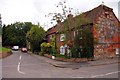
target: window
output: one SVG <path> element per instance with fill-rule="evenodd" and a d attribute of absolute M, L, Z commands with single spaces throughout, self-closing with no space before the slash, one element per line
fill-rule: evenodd
<path fill-rule="evenodd" d="M 79 38 L 82 39 L 82 37 Z"/>
<path fill-rule="evenodd" d="M 53 35 L 50 35 L 50 39 L 54 38 L 53 37 Z"/>
<path fill-rule="evenodd" d="M 76 32 L 77 36 L 79 33 L 78 29 Z"/>
<path fill-rule="evenodd" d="M 65 48 L 66 47 L 62 46 L 60 48 L 60 54 L 65 55 Z"/>
<path fill-rule="evenodd" d="M 109 13 L 107 12 L 105 12 L 105 17 L 108 18 L 109 18 Z"/>
<path fill-rule="evenodd" d="M 74 30 L 74 38 L 76 34 L 76 33 Z"/>
<path fill-rule="evenodd" d="M 60 36 L 60 41 L 64 41 L 65 40 L 65 36 L 66 35 L 62 34 Z"/>
<path fill-rule="evenodd" d="M 77 34 L 78 36 L 79 31 L 77 30 L 75 31 L 74 32 L 74 38 Z"/>

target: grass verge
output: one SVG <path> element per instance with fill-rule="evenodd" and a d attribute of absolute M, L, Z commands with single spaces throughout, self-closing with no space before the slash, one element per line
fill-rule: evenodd
<path fill-rule="evenodd" d="M 11 51 L 11 49 L 3 47 L 0 47 L 0 53 L 9 52 Z"/>

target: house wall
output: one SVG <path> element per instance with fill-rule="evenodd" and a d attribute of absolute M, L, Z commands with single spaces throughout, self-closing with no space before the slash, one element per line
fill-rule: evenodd
<path fill-rule="evenodd" d="M 57 48 L 56 46 L 58 52 L 60 52 L 60 47 L 63 46 L 67 45 L 67 42 L 63 41 L 60 41 L 60 37 L 62 37 L 60 35 L 62 34 L 56 34 L 56 44 Z M 74 36 L 74 32 L 72 31 L 70 34 L 72 39 Z M 65 37 L 66 39 L 66 36 Z"/>
<path fill-rule="evenodd" d="M 93 26 L 91 26 L 93 33 L 95 45 L 94 46 L 94 57 L 97 59 L 102 58 L 106 58 L 115 57 L 116 55 L 116 49 L 119 49 L 119 55 L 120 53 L 120 33 L 118 36 L 118 26 L 120 29 L 120 23 L 114 13 L 112 9 L 110 8 L 104 8 L 106 9 L 101 9 L 93 21 Z M 65 42 L 60 41 L 60 34 L 56 33 L 58 34 L 55 33 L 53 34 L 52 35 L 54 35 L 56 38 L 56 44 L 58 52 L 60 52 L 60 46 L 64 46 L 65 44 Z M 55 32 L 62 26 L 56 26 L 57 27 L 52 29 L 48 32 Z M 46 37 L 48 38 L 48 42 L 51 43 L 50 36 L 51 34 L 50 34 Z M 70 33 L 72 38 L 73 36 L 74 38 L 74 31 L 73 31 Z"/>
<path fill-rule="evenodd" d="M 96 58 L 102 58 L 111 57 L 115 57 L 116 55 L 116 50 L 118 47 L 120 51 L 120 49 L 119 45 L 120 47 L 119 40 L 120 36 L 118 36 L 118 24 L 119 24 L 118 20 L 112 10 L 102 10 L 98 15 L 94 21 L 94 37 L 95 41 L 97 40 L 99 44 L 97 44 L 93 47 L 95 48 L 94 50 L 94 54 Z"/>
<path fill-rule="evenodd" d="M 60 47 L 62 46 L 66 47 L 64 46 L 66 45 L 70 47 L 70 45 L 73 43 L 69 41 L 74 41 L 74 38 L 76 34 L 74 30 L 71 30 L 70 34 L 71 40 L 66 41 L 68 42 L 64 41 L 60 41 L 60 36 L 61 38 L 60 34 L 61 35 L 60 33 L 55 34 L 50 34 L 46 37 L 49 38 L 46 40 L 50 43 L 52 43 L 52 40 L 50 38 L 51 35 L 54 36 L 55 36 L 56 42 L 56 48 L 59 53 L 60 53 Z M 90 26 L 81 26 L 79 27 L 84 27 L 82 29 L 85 28 L 85 27 L 89 27 L 90 28 L 90 32 L 92 31 L 91 27 L 92 29 L 92 25 L 88 25 Z M 80 42 L 79 40 L 78 42 Z M 89 44 L 88 46 L 90 46 Z M 90 33 L 90 34 L 91 34 L 92 33 Z M 65 37 L 66 39 L 66 36 Z M 81 45 L 82 45 L 82 44 L 81 43 Z"/>

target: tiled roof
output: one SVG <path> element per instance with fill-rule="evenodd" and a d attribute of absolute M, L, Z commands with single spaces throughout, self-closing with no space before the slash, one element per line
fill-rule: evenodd
<path fill-rule="evenodd" d="M 93 23 L 93 22 L 95 18 L 102 9 L 112 10 L 111 11 L 114 9 L 108 7 L 104 5 L 99 5 L 99 6 L 89 11 L 83 13 L 84 18 L 89 19 L 89 22 L 92 23 Z M 57 32 L 60 26 L 55 25 L 55 26 L 49 29 L 48 28 L 48 33 L 46 34 L 51 34 Z M 78 15 L 78 16 L 73 17 L 76 18 L 82 15 Z"/>
<path fill-rule="evenodd" d="M 56 24 L 54 27 L 48 29 L 47 34 L 52 34 L 56 32 L 57 31 L 56 27 L 57 28 Z"/>
<path fill-rule="evenodd" d="M 103 10 L 101 9 L 107 9 L 112 11 L 113 9 L 108 7 L 104 5 L 99 5 L 99 6 L 89 11 L 83 13 L 85 17 L 89 19 L 91 23 L 92 22 L 93 22 L 95 18 L 98 14 L 99 13 L 101 13 L 99 12 Z"/>

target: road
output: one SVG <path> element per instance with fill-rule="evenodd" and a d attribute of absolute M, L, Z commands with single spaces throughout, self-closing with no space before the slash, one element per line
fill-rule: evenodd
<path fill-rule="evenodd" d="M 113 64 L 97 66 L 83 67 L 82 67 L 78 69 L 66 68 L 62 68 L 56 67 L 48 63 L 39 57 L 39 58 L 34 56 L 27 53 L 23 53 L 19 51 L 13 51 L 13 54 L 12 55 L 7 57 L 2 60 L 2 66 L 0 64 L 0 68 L 2 67 L 2 77 L 5 78 L 118 78 L 118 64 Z"/>

